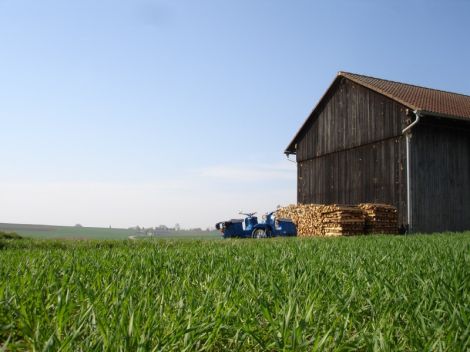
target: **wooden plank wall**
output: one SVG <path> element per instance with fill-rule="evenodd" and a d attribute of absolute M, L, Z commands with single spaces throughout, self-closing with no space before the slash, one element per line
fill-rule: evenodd
<path fill-rule="evenodd" d="M 406 166 L 403 162 L 406 152 L 405 141 L 402 136 L 373 144 L 326 155 L 298 163 L 298 203 L 324 203 L 355 204 L 365 202 L 372 202 L 392 204 L 399 209 L 399 224 L 406 224 Z"/>
<path fill-rule="evenodd" d="M 314 117 L 297 143 L 298 181 L 298 203 L 338 203 L 347 204 L 365 202 L 381 202 L 398 206 L 400 224 L 406 224 L 406 145 L 401 132 L 406 123 L 406 108 L 392 100 L 343 78 L 336 84 L 325 98 L 317 116 Z"/>
<path fill-rule="evenodd" d="M 297 161 L 303 161 L 329 153 L 347 149 L 401 135 L 401 131 L 405 127 L 406 115 L 406 108 L 386 97 L 346 79 L 342 78 L 332 89 L 324 101 L 317 114 L 306 128 L 297 145 Z"/>
<path fill-rule="evenodd" d="M 425 117 L 413 130 L 411 141 L 412 209 L 412 217 L 413 231 L 418 232 L 457 231 L 470 230 L 470 128 L 466 125 L 455 121 L 430 119 Z"/>

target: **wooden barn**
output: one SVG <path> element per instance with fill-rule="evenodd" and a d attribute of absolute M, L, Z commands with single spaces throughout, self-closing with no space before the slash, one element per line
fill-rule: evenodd
<path fill-rule="evenodd" d="M 354 204 L 365 202 L 375 202 L 395 205 L 399 212 L 399 224 L 413 232 L 461 231 L 470 229 L 470 96 L 427 88 L 345 72 L 340 72 L 286 149 L 285 154 L 296 154 L 298 180 L 297 193 L 298 203 Z"/>

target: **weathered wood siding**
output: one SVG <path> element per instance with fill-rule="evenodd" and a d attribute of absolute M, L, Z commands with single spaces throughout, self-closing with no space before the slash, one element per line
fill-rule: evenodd
<path fill-rule="evenodd" d="M 372 143 L 397 136 L 401 136 L 401 131 L 405 127 L 406 115 L 405 107 L 386 97 L 362 86 L 358 85 L 348 79 L 344 78 L 337 82 L 323 100 L 317 111 L 317 116 L 314 116 L 297 143 L 297 161 L 303 161 L 330 153 L 348 149 Z"/>
<path fill-rule="evenodd" d="M 411 141 L 411 153 L 412 221 L 413 231 L 420 232 L 455 231 L 470 230 L 470 128 L 466 125 L 453 121 L 425 118 L 413 130 Z"/>
<path fill-rule="evenodd" d="M 406 123 L 406 108 L 392 100 L 346 79 L 341 79 L 327 94 L 321 106 L 297 144 L 298 177 L 298 203 L 331 203 L 352 204 L 364 202 L 377 202 L 395 205 L 399 210 L 399 224 L 406 224 L 406 147 L 402 131 Z"/>
<path fill-rule="evenodd" d="M 298 203 L 326 203 L 355 204 L 365 202 L 373 202 L 391 204 L 399 208 L 399 218 L 400 224 L 406 224 L 406 178 L 405 151 L 404 137 L 399 137 L 351 149 L 329 154 L 304 161 L 298 163 Z"/>

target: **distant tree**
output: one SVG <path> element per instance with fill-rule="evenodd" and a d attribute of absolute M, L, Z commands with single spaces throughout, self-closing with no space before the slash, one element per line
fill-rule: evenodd
<path fill-rule="evenodd" d="M 174 227 L 175 231 L 180 231 L 181 229 L 180 225 L 178 223 L 174 225 L 176 226 Z"/>
<path fill-rule="evenodd" d="M 76 224 L 75 227 L 79 228 L 84 227 L 80 224 Z"/>

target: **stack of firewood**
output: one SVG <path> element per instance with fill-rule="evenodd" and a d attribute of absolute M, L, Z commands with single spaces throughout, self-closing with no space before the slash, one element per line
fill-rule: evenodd
<path fill-rule="evenodd" d="M 278 209 L 276 216 L 278 218 L 286 218 L 290 219 L 295 223 L 297 230 L 297 235 L 302 237 L 311 236 L 321 236 L 322 230 L 322 222 L 321 213 L 322 205 L 310 204 L 300 204 L 298 205 L 290 205 L 286 207 Z"/>
<path fill-rule="evenodd" d="M 304 237 L 315 236 L 335 236 L 359 234 L 363 233 L 364 229 L 364 216 L 362 210 L 354 206 L 336 205 L 298 204 L 300 205 L 291 205 L 277 210 L 277 218 L 289 218 L 296 224 L 298 236 Z"/>
<path fill-rule="evenodd" d="M 322 236 L 330 236 L 353 235 L 365 233 L 364 232 L 365 219 L 362 210 L 354 206 L 334 205 L 324 206 L 322 213 Z"/>
<path fill-rule="evenodd" d="M 319 236 L 334 236 L 377 233 L 394 234 L 398 233 L 398 214 L 397 210 L 394 206 L 383 204 L 364 203 L 357 206 L 345 205 L 330 205 L 308 204 L 291 205 L 277 210 L 277 218 L 289 218 L 294 222 L 297 228 L 297 235 L 302 237 Z"/>
<path fill-rule="evenodd" d="M 394 206 L 383 204 L 364 203 L 357 206 L 364 212 L 365 218 L 365 233 L 369 234 L 376 233 L 394 234 L 398 233 L 398 214 L 397 210 Z"/>

